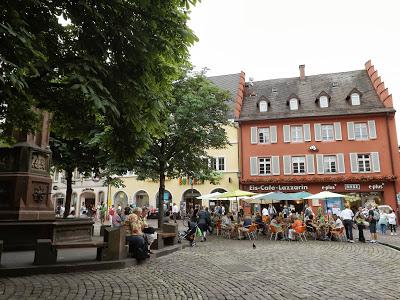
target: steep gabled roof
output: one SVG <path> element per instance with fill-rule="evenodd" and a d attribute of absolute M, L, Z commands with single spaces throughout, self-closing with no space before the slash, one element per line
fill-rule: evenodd
<path fill-rule="evenodd" d="M 366 70 L 358 70 L 354 71 L 306 76 L 305 80 L 301 80 L 299 77 L 275 79 L 255 82 L 247 87 L 240 116 L 239 121 L 254 120 L 261 120 L 304 117 L 317 116 L 331 116 L 355 114 L 361 114 L 381 112 L 393 112 L 393 108 L 386 108 L 378 96 L 370 79 Z M 350 102 L 346 99 L 350 92 L 355 88 L 362 93 L 361 101 L 361 105 L 357 106 L 352 106 Z M 320 108 L 318 104 L 315 100 L 322 91 L 326 92 L 330 98 L 329 108 Z M 291 111 L 286 103 L 291 94 L 296 94 L 301 101 L 298 110 Z M 270 101 L 270 106 L 268 112 L 259 112 L 257 105 L 258 99 L 263 96 L 267 97 Z M 272 92 L 273 87 L 276 92 Z"/>
<path fill-rule="evenodd" d="M 227 103 L 229 107 L 228 118 L 229 119 L 234 119 L 235 117 L 235 111 L 237 102 L 237 98 L 240 93 L 240 81 L 242 74 L 243 73 L 235 73 L 237 74 L 232 74 L 216 76 L 208 77 L 207 78 L 217 86 L 223 90 L 225 90 L 229 91 L 231 96 Z"/>

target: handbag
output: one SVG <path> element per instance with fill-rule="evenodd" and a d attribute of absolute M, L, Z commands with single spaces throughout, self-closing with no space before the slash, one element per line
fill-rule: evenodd
<path fill-rule="evenodd" d="M 148 234 L 153 234 L 155 233 L 155 229 L 152 227 L 146 227 L 143 229 L 143 233 Z"/>

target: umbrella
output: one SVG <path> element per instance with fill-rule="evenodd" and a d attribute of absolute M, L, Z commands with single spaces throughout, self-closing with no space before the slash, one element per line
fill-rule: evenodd
<path fill-rule="evenodd" d="M 286 200 L 299 200 L 303 199 L 312 195 L 311 193 L 303 191 L 299 192 L 286 194 L 288 195 L 288 199 Z"/>
<path fill-rule="evenodd" d="M 203 195 L 196 197 L 197 199 L 204 200 L 215 200 L 219 199 L 216 197 L 218 196 L 222 193 L 218 192 L 214 192 L 214 193 Z"/>
<path fill-rule="evenodd" d="M 218 199 L 222 198 L 226 198 L 228 199 L 232 198 L 237 199 L 240 197 L 251 196 L 255 195 L 255 193 L 247 191 L 239 190 L 235 190 L 231 192 L 226 192 L 221 194 L 217 196 Z"/>
<path fill-rule="evenodd" d="M 347 196 L 340 194 L 327 191 L 324 191 L 317 194 L 306 197 L 303 199 L 319 199 L 336 198 L 344 198 Z"/>

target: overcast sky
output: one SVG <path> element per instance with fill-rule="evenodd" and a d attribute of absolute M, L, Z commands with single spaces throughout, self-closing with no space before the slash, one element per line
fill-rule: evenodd
<path fill-rule="evenodd" d="M 192 11 L 189 25 L 200 40 L 191 49 L 191 61 L 198 68 L 207 67 L 209 76 L 237 73 L 244 70 L 247 81 L 250 76 L 256 81 L 277 78 L 299 76 L 299 64 L 305 64 L 306 75 L 347 71 L 363 69 L 365 62 L 371 59 L 393 97 L 395 109 L 400 110 L 400 16 L 400 1 L 394 0 L 338 0 L 334 1 L 307 0 L 202 0 Z M 398 136 L 400 136 L 400 112 L 396 116 Z"/>

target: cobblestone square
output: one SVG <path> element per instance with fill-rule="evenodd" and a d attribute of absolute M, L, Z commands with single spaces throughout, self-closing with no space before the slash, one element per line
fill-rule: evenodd
<path fill-rule="evenodd" d="M 154 259 L 128 269 L 76 273 L 54 274 L 0 279 L 0 299 L 180 299 L 400 299 L 399 275 L 397 271 L 400 266 L 400 252 L 379 244 L 369 244 L 313 241 L 301 242 L 271 241 L 262 239 L 257 241 L 255 250 L 250 241 L 227 240 L 211 236 L 207 241 L 160 258 Z"/>

